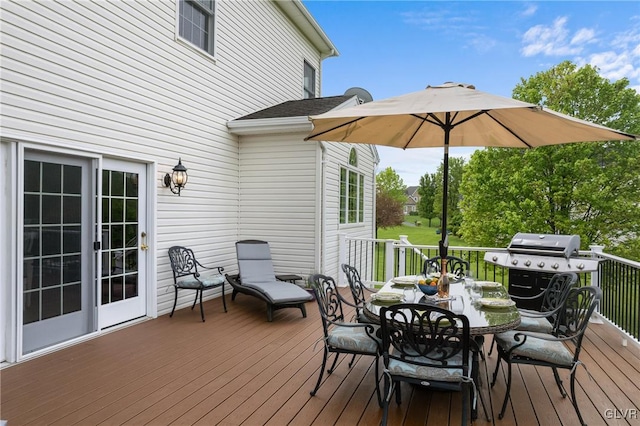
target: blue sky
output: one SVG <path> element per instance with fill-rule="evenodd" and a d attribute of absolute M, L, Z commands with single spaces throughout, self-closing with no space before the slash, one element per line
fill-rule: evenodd
<path fill-rule="evenodd" d="M 459 2 L 437 1 L 328 1 L 304 0 L 304 4 L 337 48 L 340 56 L 323 60 L 321 96 L 341 95 L 350 87 L 363 87 L 377 100 L 420 90 L 427 86 L 453 81 L 473 84 L 478 90 L 509 97 L 516 84 L 565 60 L 570 60 L 580 65 L 589 63 L 598 67 L 602 76 L 614 80 L 626 77 L 635 89 L 640 93 L 640 1 L 494 1 L 467 1 Z M 391 166 L 400 176 L 406 185 L 417 185 L 422 174 L 435 172 L 442 160 L 442 149 L 401 150 L 396 148 L 377 147 L 381 158 L 379 171 Z M 451 148 L 450 155 L 468 158 L 473 149 Z"/>

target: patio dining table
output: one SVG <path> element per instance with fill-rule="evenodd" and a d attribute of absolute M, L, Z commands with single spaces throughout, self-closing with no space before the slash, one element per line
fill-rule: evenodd
<path fill-rule="evenodd" d="M 502 306 L 501 300 L 509 301 L 508 291 L 502 285 L 485 281 L 478 281 L 477 285 L 482 289 L 479 297 L 474 298 L 470 287 L 466 287 L 463 279 L 450 284 L 450 299 L 440 299 L 435 296 L 424 295 L 416 286 L 408 285 L 397 285 L 392 278 L 377 292 L 382 294 L 395 293 L 403 297 L 402 303 L 418 303 L 431 304 L 463 314 L 468 317 L 470 326 L 470 335 L 475 336 L 498 333 L 514 329 L 520 324 L 520 315 L 515 304 L 508 306 Z M 380 323 L 379 313 L 382 307 L 389 306 L 389 302 L 379 301 L 370 298 L 364 305 L 364 314 L 371 322 Z"/>

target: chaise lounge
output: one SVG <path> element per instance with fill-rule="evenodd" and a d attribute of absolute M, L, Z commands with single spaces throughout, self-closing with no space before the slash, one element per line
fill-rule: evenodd
<path fill-rule="evenodd" d="M 267 242 L 258 240 L 245 240 L 236 242 L 236 247 L 239 275 L 226 275 L 233 289 L 232 296 L 233 302 L 237 294 L 241 293 L 253 296 L 265 301 L 267 306 L 267 318 L 270 323 L 273 319 L 273 312 L 278 309 L 289 308 L 299 308 L 306 319 L 305 303 L 314 299 L 309 293 L 300 287 L 292 283 L 278 280 L 275 275 L 269 246 Z"/>

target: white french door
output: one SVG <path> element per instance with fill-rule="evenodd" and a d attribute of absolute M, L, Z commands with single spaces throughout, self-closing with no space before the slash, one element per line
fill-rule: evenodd
<path fill-rule="evenodd" d="M 93 209 L 91 203 L 95 183 L 93 179 L 93 160 L 86 158 L 61 155 L 26 150 L 23 163 L 22 220 L 22 249 L 20 254 L 22 277 L 21 295 L 22 305 L 22 353 L 27 354 L 95 331 L 95 295 L 93 273 Z"/>
<path fill-rule="evenodd" d="M 99 280 L 100 303 L 99 308 L 99 327 L 104 328 L 146 315 L 147 280 L 146 275 L 147 239 L 146 221 L 147 215 L 146 178 L 146 165 L 109 159 L 104 159 L 101 178 L 101 192 L 98 197 L 101 214 L 102 245 L 101 250 L 101 269 Z"/>

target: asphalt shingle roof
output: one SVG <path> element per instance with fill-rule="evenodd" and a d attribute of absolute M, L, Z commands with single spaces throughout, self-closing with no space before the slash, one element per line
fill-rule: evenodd
<path fill-rule="evenodd" d="M 326 97 L 307 99 L 287 101 L 277 105 L 246 115 L 235 120 L 260 119 L 292 117 L 315 115 L 329 111 L 353 97 L 353 95 L 341 95 L 339 96 Z"/>

